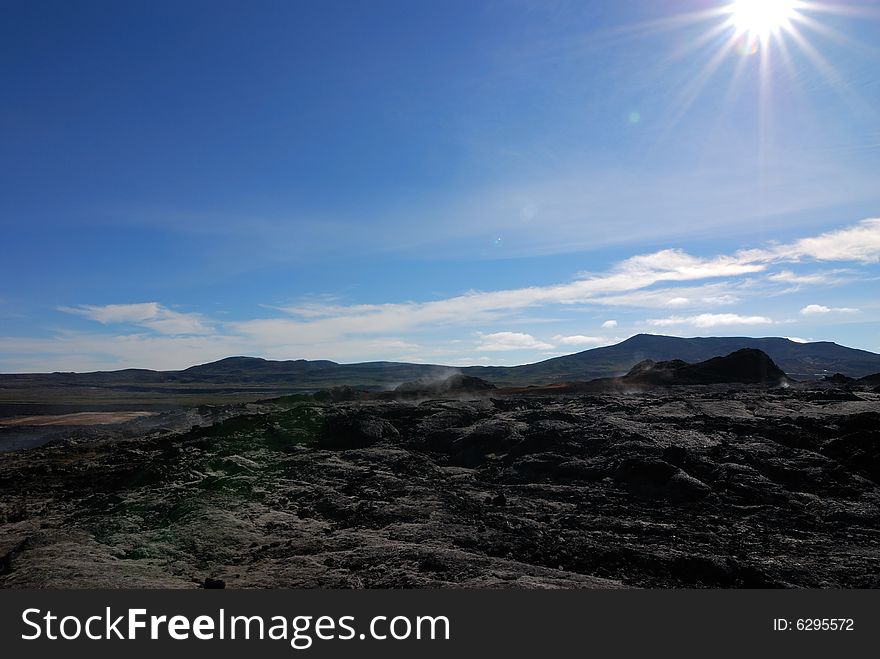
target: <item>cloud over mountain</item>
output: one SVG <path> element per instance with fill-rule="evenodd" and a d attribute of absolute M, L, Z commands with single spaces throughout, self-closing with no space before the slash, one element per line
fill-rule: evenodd
<path fill-rule="evenodd" d="M 538 340 L 530 334 L 515 332 L 496 332 L 488 334 L 481 334 L 480 337 L 482 342 L 477 348 L 477 350 L 488 351 L 503 351 L 528 349 L 545 350 L 554 348 L 553 345 Z"/>
<path fill-rule="evenodd" d="M 796 317 L 803 319 L 855 312 L 853 308 L 801 303 L 782 315 L 739 308 L 765 302 L 769 295 L 783 301 L 795 282 L 799 288 L 831 285 L 827 271 L 809 269 L 820 262 L 839 261 L 856 267 L 846 274 L 853 279 L 880 260 L 880 220 L 869 219 L 850 226 L 788 243 L 712 256 L 696 256 L 675 247 L 632 256 L 597 272 L 582 273 L 569 282 L 494 290 L 476 290 L 432 300 L 361 304 L 312 301 L 271 307 L 276 313 L 247 318 L 211 318 L 199 313 L 176 311 L 158 302 L 96 305 L 87 304 L 59 307 L 59 311 L 87 318 L 107 327 L 106 333 L 57 331 L 53 337 L 0 337 L 0 349 L 15 356 L 15 364 L 26 364 L 27 355 L 56 355 L 92 355 L 97 364 L 132 365 L 168 364 L 173 355 L 182 365 L 195 360 L 186 354 L 215 358 L 230 354 L 261 354 L 277 358 L 292 357 L 355 359 L 391 359 L 416 358 L 455 362 L 473 351 L 535 355 L 559 347 L 586 347 L 602 343 L 604 338 L 576 331 L 585 325 L 572 325 L 566 317 L 613 306 L 617 309 L 687 309 L 692 312 L 628 321 L 624 330 L 630 334 L 649 328 L 715 329 L 769 326 Z M 515 321 L 524 331 L 491 331 L 494 326 Z M 798 274 L 784 268 L 768 274 L 769 267 L 782 264 L 798 265 Z M 622 327 L 619 319 L 599 322 L 604 330 Z M 731 308 L 723 313 L 710 310 L 719 306 Z M 476 333 L 477 342 L 463 339 Z M 535 337 L 554 336 L 553 342 Z"/>
<path fill-rule="evenodd" d="M 676 316 L 660 319 L 649 319 L 647 324 L 657 327 L 688 326 L 699 328 L 711 328 L 731 326 L 743 326 L 766 325 L 774 324 L 774 320 L 764 316 L 745 316 L 737 314 L 711 314 L 707 313 L 688 317 Z"/>

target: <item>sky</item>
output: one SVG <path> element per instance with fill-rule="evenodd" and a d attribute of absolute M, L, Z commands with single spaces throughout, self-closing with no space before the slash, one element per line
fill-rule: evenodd
<path fill-rule="evenodd" d="M 387 360 L 450 364 L 521 364 L 613 343 L 642 332 L 682 336 L 786 336 L 798 341 L 827 340 L 880 353 L 880 2 L 865 0 L 779 3 L 778 17 L 731 0 L 428 0 L 84 1 L 3 0 L 0 44 L 0 372 L 105 370 L 130 367 L 175 369 L 239 354 L 278 359 Z"/>

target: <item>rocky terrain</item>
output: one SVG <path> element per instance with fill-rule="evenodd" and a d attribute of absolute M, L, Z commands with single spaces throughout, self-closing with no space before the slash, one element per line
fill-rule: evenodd
<path fill-rule="evenodd" d="M 38 448 L 0 453 L 0 587 L 468 587 L 583 588 L 606 587 L 880 587 L 880 395 L 862 384 L 825 382 L 773 388 L 739 385 L 683 386 L 639 392 L 529 396 L 487 391 L 467 397 L 402 400 L 360 400 L 354 389 L 336 398 L 295 396 L 257 403 L 205 409 L 193 417 L 150 416 L 148 425 L 122 432 L 105 425 L 98 434 L 68 436 Z"/>

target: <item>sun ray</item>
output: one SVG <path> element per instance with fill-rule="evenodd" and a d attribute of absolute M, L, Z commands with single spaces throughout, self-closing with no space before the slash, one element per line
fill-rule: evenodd
<path fill-rule="evenodd" d="M 765 178 L 763 174 L 773 164 L 772 157 L 775 152 L 772 127 L 773 123 L 773 87 L 771 83 L 771 48 L 761 47 L 758 54 L 759 60 L 758 70 L 759 80 L 758 107 L 758 134 L 756 167 L 759 175 L 758 198 L 758 205 L 763 205 L 765 189 Z"/>
<path fill-rule="evenodd" d="M 728 31 L 728 28 L 723 22 L 712 27 L 696 38 L 681 45 L 666 59 L 670 61 L 678 60 L 698 50 Z"/>
<path fill-rule="evenodd" d="M 809 60 L 831 89 L 854 110 L 861 113 L 865 111 L 865 107 L 851 91 L 847 82 L 843 77 L 823 55 L 798 31 L 794 30 L 790 33 L 792 40 Z"/>
<path fill-rule="evenodd" d="M 786 68 L 786 71 L 791 75 L 792 79 L 797 79 L 795 72 L 795 65 L 786 39 L 780 39 L 778 43 L 781 59 Z"/>
<path fill-rule="evenodd" d="M 721 65 L 736 47 L 736 42 L 734 38 L 727 38 L 718 50 L 700 70 L 688 86 L 677 95 L 677 108 L 673 116 L 667 121 L 667 125 L 658 139 L 658 143 L 665 141 L 676 127 L 686 115 L 706 85 L 713 77 Z"/>
<path fill-rule="evenodd" d="M 804 1 L 799 3 L 812 12 L 821 12 L 845 16 L 876 19 L 880 19 L 880 8 L 874 7 L 864 7 L 851 5 L 840 3 L 830 3 L 812 0 L 808 2 Z"/>
<path fill-rule="evenodd" d="M 684 13 L 658 19 L 636 22 L 611 30 L 618 35 L 643 36 L 650 36 L 680 29 L 686 27 L 719 19 L 725 15 L 727 11 L 722 7 Z"/>
<path fill-rule="evenodd" d="M 818 120 L 813 107 L 808 101 L 808 95 L 804 83 L 803 77 L 798 75 L 797 68 L 787 39 L 781 39 L 778 43 L 778 51 L 780 55 L 780 60 L 786 74 L 786 79 L 789 83 L 788 89 L 790 94 L 794 96 L 796 105 L 799 109 L 796 119 L 800 120 L 802 124 L 810 124 L 815 125 Z"/>
<path fill-rule="evenodd" d="M 731 77 L 724 99 L 723 105 L 726 106 L 731 103 L 738 88 L 739 82 L 748 64 L 748 57 L 739 57 L 736 64 L 733 75 Z"/>
<path fill-rule="evenodd" d="M 805 27 L 819 34 L 840 45 L 860 51 L 867 55 L 876 57 L 880 52 L 880 47 L 869 44 L 843 33 L 807 15 L 799 15 L 796 20 L 799 26 Z"/>
<path fill-rule="evenodd" d="M 643 22 L 620 30 L 618 34 L 649 35 L 681 29 L 683 36 L 679 45 L 657 63 L 663 67 L 686 56 L 705 57 L 704 61 L 674 95 L 670 114 L 658 125 L 653 148 L 660 148 L 668 141 L 728 58 L 737 57 L 722 101 L 721 108 L 729 107 L 742 86 L 744 72 L 751 68 L 755 75 L 755 117 L 757 132 L 756 166 L 759 172 L 773 164 L 777 154 L 776 126 L 777 98 L 790 94 L 777 88 L 783 85 L 796 95 L 800 108 L 797 121 L 804 121 L 807 115 L 811 115 L 809 97 L 821 87 L 831 89 L 851 108 L 860 113 L 877 113 L 860 101 L 854 81 L 843 76 L 812 42 L 824 38 L 867 55 L 877 56 L 880 48 L 862 42 L 817 19 L 814 13 L 880 19 L 880 10 L 812 0 L 731 0 L 712 9 Z M 803 67 L 805 63 L 817 74 L 807 75 Z M 699 25 L 709 22 L 701 31 Z"/>

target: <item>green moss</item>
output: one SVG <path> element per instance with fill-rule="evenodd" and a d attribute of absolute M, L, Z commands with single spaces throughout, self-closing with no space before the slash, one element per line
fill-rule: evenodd
<path fill-rule="evenodd" d="M 250 496 L 253 492 L 253 487 L 251 483 L 242 479 L 223 476 L 211 476 L 201 481 L 198 486 L 201 489 L 210 492 L 233 494 L 243 496 Z"/>

